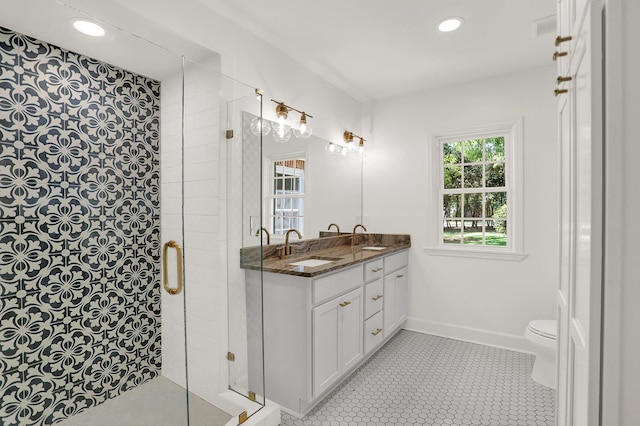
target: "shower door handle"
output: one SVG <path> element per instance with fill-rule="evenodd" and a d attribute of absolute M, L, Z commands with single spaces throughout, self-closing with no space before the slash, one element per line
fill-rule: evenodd
<path fill-rule="evenodd" d="M 181 292 L 183 287 L 183 274 L 182 253 L 182 249 L 178 243 L 172 240 L 171 240 L 163 245 L 163 282 L 164 288 L 169 294 L 173 295 L 177 294 Z M 168 274 L 167 253 L 169 248 L 175 248 L 177 257 L 177 287 L 170 287 Z"/>

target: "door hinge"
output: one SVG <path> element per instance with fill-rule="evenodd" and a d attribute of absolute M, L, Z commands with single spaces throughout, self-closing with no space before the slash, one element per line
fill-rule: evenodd
<path fill-rule="evenodd" d="M 239 424 L 242 424 L 247 421 L 248 417 L 247 411 L 243 411 L 239 416 Z"/>
<path fill-rule="evenodd" d="M 248 397 L 250 401 L 255 402 L 256 400 L 256 396 L 255 392 L 251 391 L 248 391 Z"/>
<path fill-rule="evenodd" d="M 230 352 L 228 352 L 227 356 L 227 360 L 232 362 L 235 361 L 235 354 L 234 354 Z"/>
<path fill-rule="evenodd" d="M 233 129 L 231 129 L 226 131 L 226 139 L 232 139 L 234 137 L 234 133 Z"/>

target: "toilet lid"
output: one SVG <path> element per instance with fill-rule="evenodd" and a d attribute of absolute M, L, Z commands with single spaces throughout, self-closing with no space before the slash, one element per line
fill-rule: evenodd
<path fill-rule="evenodd" d="M 556 320 L 534 320 L 529 323 L 529 327 L 530 331 L 538 335 L 551 339 L 556 339 Z"/>

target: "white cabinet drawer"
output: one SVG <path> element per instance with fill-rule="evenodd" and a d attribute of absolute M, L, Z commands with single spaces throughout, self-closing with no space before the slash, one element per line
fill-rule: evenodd
<path fill-rule="evenodd" d="M 384 274 L 384 268 L 383 259 L 379 259 L 374 261 L 369 262 L 364 265 L 364 278 L 365 282 L 369 282 L 382 277 Z"/>
<path fill-rule="evenodd" d="M 383 340 L 384 333 L 383 332 L 383 317 L 382 312 L 379 312 L 364 322 L 364 348 L 365 354 L 369 353 L 373 349 L 380 344 Z"/>
<path fill-rule="evenodd" d="M 313 298 L 313 304 L 315 305 L 334 297 L 356 287 L 362 285 L 363 281 L 363 266 L 361 265 L 324 277 L 313 280 L 312 288 Z"/>
<path fill-rule="evenodd" d="M 384 273 L 387 274 L 408 265 L 408 251 L 405 251 L 388 256 L 384 258 Z"/>
<path fill-rule="evenodd" d="M 365 286 L 365 318 L 368 318 L 382 309 L 383 305 L 383 279 L 382 278 L 370 283 Z"/>

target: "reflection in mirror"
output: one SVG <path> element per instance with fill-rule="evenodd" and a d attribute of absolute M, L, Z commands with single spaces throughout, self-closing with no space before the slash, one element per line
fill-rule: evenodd
<path fill-rule="evenodd" d="M 276 142 L 272 135 L 262 135 L 262 182 L 243 182 L 244 191 L 243 202 L 245 209 L 243 246 L 260 245 L 260 237 L 266 245 L 266 233 L 260 229 L 265 228 L 271 236 L 271 243 L 282 242 L 288 229 L 296 229 L 300 231 L 304 239 L 318 238 L 321 232 L 327 231 L 330 224 L 337 224 L 342 232 L 349 232 L 362 219 L 362 156 L 354 151 L 345 156 L 328 153 L 326 147 L 329 142 L 316 136 L 305 139 L 290 138 L 287 142 Z M 260 144 L 259 130 L 261 126 L 253 114 L 243 111 L 243 153 L 260 152 L 254 148 Z M 261 213 L 259 202 L 258 192 L 262 190 L 263 208 Z M 255 167 L 255 161 L 248 161 L 243 167 Z M 261 128 L 267 128 L 271 123 L 265 119 Z M 242 176 L 256 176 L 248 171 Z M 334 225 L 330 231 L 337 232 Z M 292 234 L 291 242 L 296 240 Z M 249 154 L 242 157 L 250 158 Z"/>

